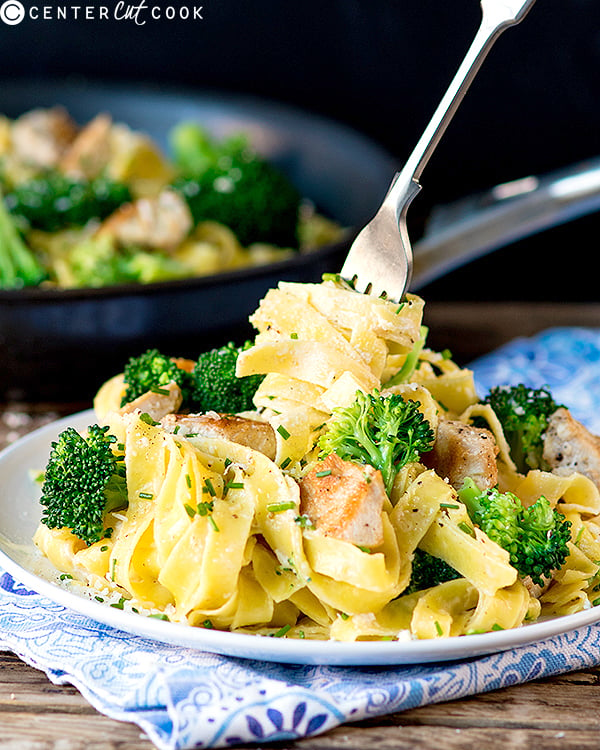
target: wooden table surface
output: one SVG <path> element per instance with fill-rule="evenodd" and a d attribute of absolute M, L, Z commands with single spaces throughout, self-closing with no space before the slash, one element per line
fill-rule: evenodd
<path fill-rule="evenodd" d="M 488 750 L 519 750 L 536 746 L 545 750 L 600 748 L 600 667 L 536 681 L 468 698 L 420 708 L 337 728 L 322 736 L 304 740 L 265 746 L 274 750 L 366 750 L 372 747 L 395 749 L 450 750 L 476 747 Z M 12 653 L 0 653 L 0 750 L 151 750 L 152 744 L 136 725 L 112 720 L 100 714 L 73 687 L 52 685 L 43 673 L 25 664 Z M 570 325 L 600 327 L 600 304 L 432 303 L 426 307 L 426 321 L 430 328 L 430 343 L 435 349 L 449 348 L 462 364 L 518 335 L 530 335 L 549 326 Z M 90 406 L 86 404 L 36 404 L 8 403 L 0 406 L 0 449 L 33 429 L 58 417 Z"/>

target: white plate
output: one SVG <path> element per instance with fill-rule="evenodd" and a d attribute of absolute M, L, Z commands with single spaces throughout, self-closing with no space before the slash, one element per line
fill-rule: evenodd
<path fill-rule="evenodd" d="M 0 454 L 0 565 L 22 583 L 46 597 L 94 620 L 134 634 L 158 641 L 226 655 L 287 663 L 347 665 L 393 665 L 462 659 L 517 647 L 593 623 L 600 619 L 600 608 L 594 608 L 575 614 L 532 624 L 511 630 L 436 640 L 348 643 L 274 638 L 207 630 L 157 620 L 114 608 L 73 593 L 58 583 L 56 570 L 37 552 L 31 540 L 40 519 L 39 488 L 31 481 L 31 469 L 43 469 L 47 460 L 51 442 L 69 424 L 80 430 L 95 421 L 91 410 L 47 425 L 20 440 Z"/>

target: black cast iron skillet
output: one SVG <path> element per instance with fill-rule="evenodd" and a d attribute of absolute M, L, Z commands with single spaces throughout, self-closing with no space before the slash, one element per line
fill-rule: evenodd
<path fill-rule="evenodd" d="M 194 357 L 200 352 L 230 340 L 241 341 L 252 334 L 247 319 L 265 292 L 281 280 L 318 281 L 324 271 L 339 271 L 350 239 L 274 264 L 207 277 L 154 284 L 80 290 L 29 289 L 0 292 L 0 398 L 74 401 L 90 399 L 104 379 L 120 371 L 129 357 L 154 346 L 171 355 Z M 164 91 L 136 86 L 118 86 L 81 81 L 12 81 L 0 83 L 0 112 L 13 117 L 35 107 L 62 105 L 82 124 L 100 112 L 109 112 L 115 120 L 151 134 L 165 150 L 168 131 L 181 120 L 197 120 L 218 136 L 241 131 L 247 132 L 256 148 L 286 172 L 303 195 L 313 201 L 318 209 L 349 228 L 348 235 L 368 221 L 381 202 L 397 165 L 382 148 L 341 124 L 277 103 L 215 92 Z"/>

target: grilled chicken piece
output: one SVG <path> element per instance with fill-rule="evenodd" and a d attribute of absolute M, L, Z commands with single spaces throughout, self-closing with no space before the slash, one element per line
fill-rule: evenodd
<path fill-rule="evenodd" d="M 300 511 L 311 519 L 317 530 L 326 535 L 369 548 L 376 547 L 383 543 L 383 533 L 382 510 L 386 495 L 381 473 L 369 465 L 360 465 L 344 460 L 333 453 L 318 463 L 316 467 L 300 481 Z"/>
<path fill-rule="evenodd" d="M 542 576 L 543 585 L 535 584 L 532 581 L 530 576 L 525 576 L 527 577 L 521 578 L 522 582 L 532 597 L 539 599 L 545 592 L 549 587 L 552 580 L 553 579 Z"/>
<path fill-rule="evenodd" d="M 99 175 L 110 159 L 110 136 L 112 124 L 111 116 L 104 114 L 100 114 L 92 120 L 79 132 L 62 157 L 59 166 L 63 172 L 74 177 L 91 179 Z"/>
<path fill-rule="evenodd" d="M 57 166 L 62 156 L 77 134 L 77 127 L 66 111 L 60 107 L 56 107 L 49 109 L 36 109 L 29 112 L 16 119 L 12 126 L 11 133 L 11 138 L 14 151 L 19 160 L 26 164 L 42 168 L 51 168 Z"/>
<path fill-rule="evenodd" d="M 447 479 L 456 490 L 462 488 L 465 478 L 470 477 L 482 491 L 494 487 L 498 481 L 498 473 L 496 459 L 498 449 L 493 434 L 485 428 L 479 428 L 454 420 L 441 420 L 438 426 L 436 441 L 432 450 L 422 456 L 423 462 L 443 478 Z"/>
<path fill-rule="evenodd" d="M 154 421 L 158 422 L 167 415 L 177 411 L 180 407 L 182 402 L 182 393 L 180 388 L 174 381 L 164 386 L 161 386 L 159 391 L 148 391 L 121 408 L 121 413 L 126 414 L 138 411 L 148 414 Z"/>
<path fill-rule="evenodd" d="M 600 488 L 600 437 L 589 432 L 582 424 L 572 417 L 567 408 L 559 407 L 550 418 L 544 438 L 544 449 L 543 456 L 550 466 L 553 472 L 560 475 L 566 475 L 577 472 L 586 476 Z"/>
<path fill-rule="evenodd" d="M 181 436 L 196 434 L 210 438 L 223 438 L 256 450 L 273 460 L 276 454 L 276 440 L 274 431 L 270 424 L 260 421 L 234 415 L 219 414 L 214 411 L 202 414 L 182 415 L 171 413 L 160 420 L 163 428 L 172 433 L 176 431 Z"/>
<path fill-rule="evenodd" d="M 121 207 L 103 222 L 98 231 L 98 235 L 109 235 L 115 238 L 118 243 L 124 245 L 139 245 L 168 251 L 177 247 L 189 233 L 193 223 L 189 209 L 184 199 L 172 190 L 166 189 L 154 198 L 142 198 Z"/>

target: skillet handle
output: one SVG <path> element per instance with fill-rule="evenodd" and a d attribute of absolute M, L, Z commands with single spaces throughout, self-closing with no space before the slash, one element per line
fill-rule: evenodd
<path fill-rule="evenodd" d="M 411 290 L 416 291 L 432 281 L 492 251 L 549 228 L 600 210 L 600 157 L 539 177 L 531 176 L 500 185 L 484 193 L 433 210 L 423 238 L 413 244 L 414 260 Z"/>

